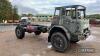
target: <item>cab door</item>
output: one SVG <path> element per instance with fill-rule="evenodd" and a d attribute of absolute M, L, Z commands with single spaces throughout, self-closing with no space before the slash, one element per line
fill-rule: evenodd
<path fill-rule="evenodd" d="M 72 33 L 75 33 L 77 29 L 77 22 L 76 18 L 74 14 L 75 12 L 72 13 L 72 11 L 68 11 L 64 13 L 66 14 L 63 16 L 62 15 L 63 23 L 63 24 L 66 28 L 67 29 Z M 73 14 L 70 14 L 71 13 Z"/>

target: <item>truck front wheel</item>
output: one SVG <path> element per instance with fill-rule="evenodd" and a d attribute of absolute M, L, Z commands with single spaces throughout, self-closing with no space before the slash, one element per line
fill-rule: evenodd
<path fill-rule="evenodd" d="M 56 32 L 52 34 L 51 38 L 51 42 L 52 46 L 56 51 L 63 52 L 69 47 L 69 43 L 68 39 L 66 39 L 65 35 L 59 32 Z"/>

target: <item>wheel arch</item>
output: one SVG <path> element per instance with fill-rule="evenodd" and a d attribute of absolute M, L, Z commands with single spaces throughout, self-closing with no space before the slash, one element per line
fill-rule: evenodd
<path fill-rule="evenodd" d="M 56 26 L 52 27 L 49 31 L 48 42 L 52 42 L 49 40 L 51 39 L 51 35 L 55 32 L 59 32 L 63 33 L 66 37 L 66 39 L 70 40 L 70 34 L 67 29 L 66 29 L 62 26 Z"/>

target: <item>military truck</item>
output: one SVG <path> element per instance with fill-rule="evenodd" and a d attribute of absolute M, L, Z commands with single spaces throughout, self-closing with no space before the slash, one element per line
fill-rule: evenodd
<path fill-rule="evenodd" d="M 90 34 L 90 32 L 89 19 L 86 18 L 86 7 L 81 5 L 72 5 L 68 6 L 56 7 L 55 10 L 53 19 L 51 25 L 49 32 L 48 41 L 49 42 L 51 43 L 53 48 L 54 48 L 54 50 L 58 51 L 63 52 L 67 49 L 69 48 L 71 42 L 74 43 L 75 43 L 81 40 L 85 40 Z"/>

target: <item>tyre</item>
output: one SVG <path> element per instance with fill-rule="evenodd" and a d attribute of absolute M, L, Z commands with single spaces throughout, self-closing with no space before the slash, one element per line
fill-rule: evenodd
<path fill-rule="evenodd" d="M 55 50 L 60 52 L 64 52 L 67 48 L 68 50 L 69 45 L 69 41 L 65 35 L 59 32 L 55 32 L 57 33 L 53 33 L 51 37 L 51 42 L 52 46 L 54 49 Z"/>
<path fill-rule="evenodd" d="M 48 27 L 44 27 L 42 30 L 43 33 L 46 33 L 48 31 L 47 28 Z"/>
<path fill-rule="evenodd" d="M 42 33 L 40 31 L 36 31 L 35 33 L 34 31 L 35 35 L 40 35 Z"/>
<path fill-rule="evenodd" d="M 41 26 L 37 28 L 39 29 L 37 30 L 39 30 L 44 33 L 48 32 L 47 31 L 47 27 L 45 26 Z"/>
<path fill-rule="evenodd" d="M 15 30 L 15 33 L 18 39 L 23 39 L 25 35 L 25 31 L 24 30 L 21 26 L 17 26 Z"/>

